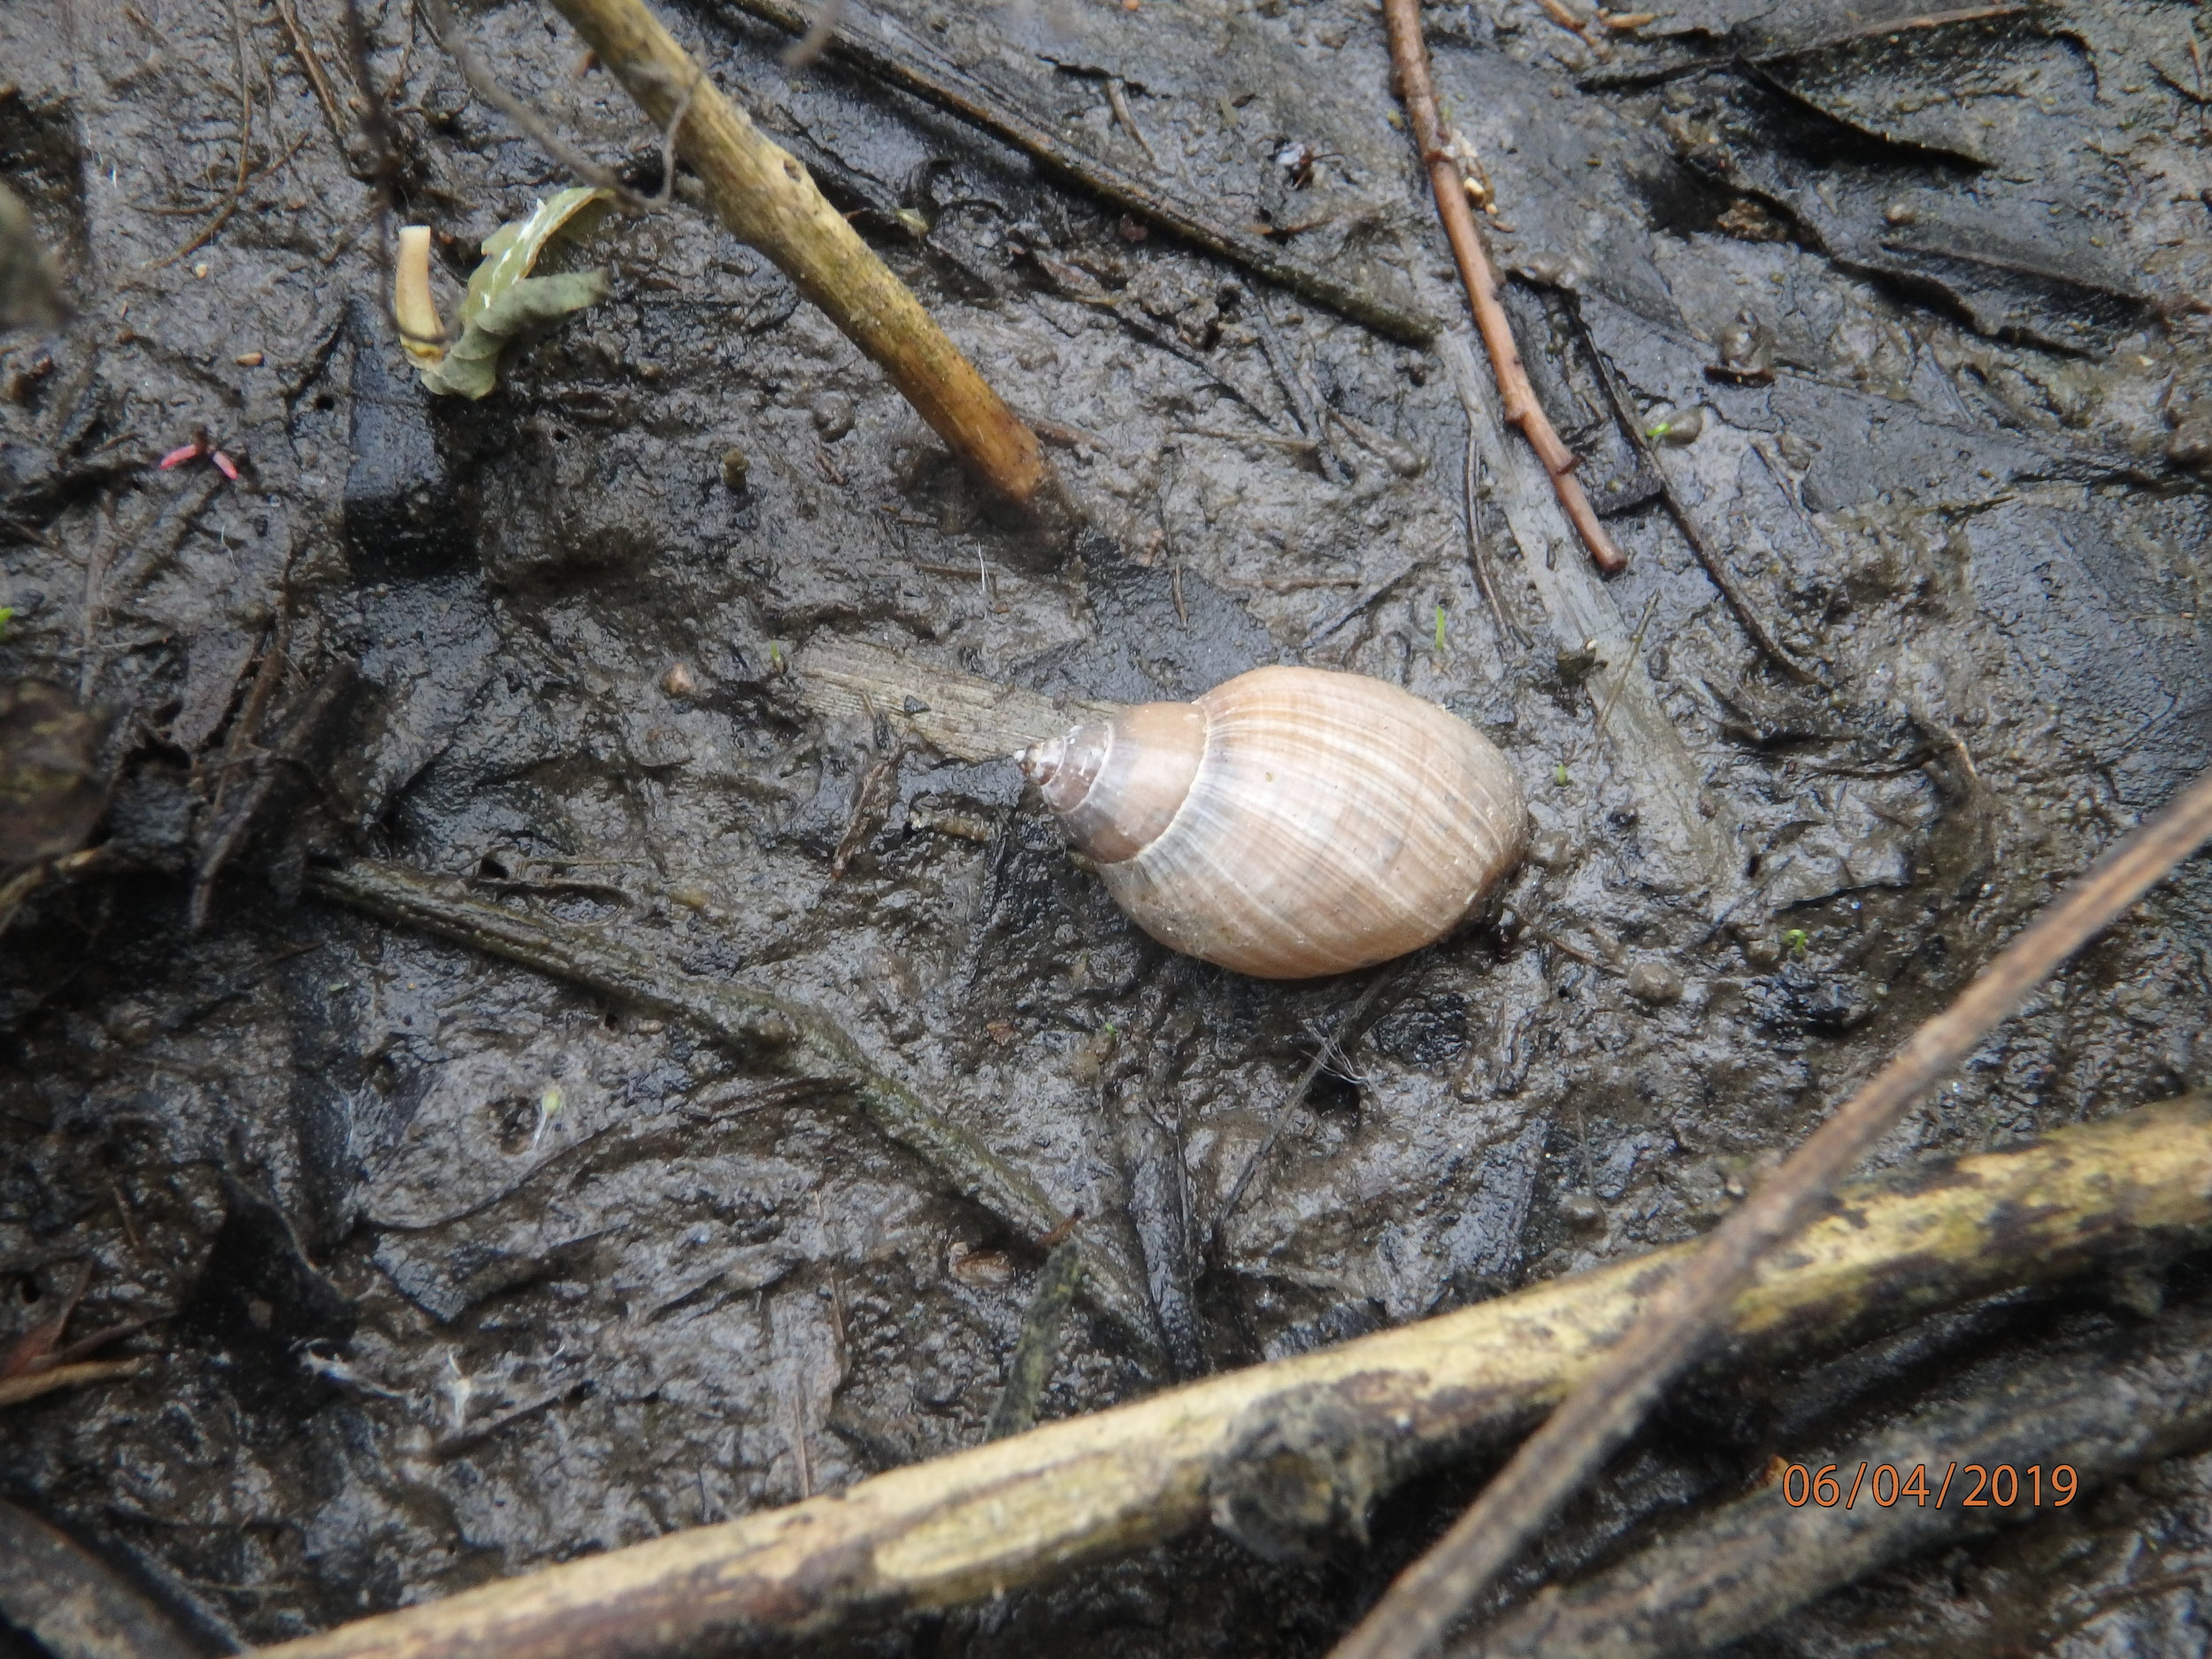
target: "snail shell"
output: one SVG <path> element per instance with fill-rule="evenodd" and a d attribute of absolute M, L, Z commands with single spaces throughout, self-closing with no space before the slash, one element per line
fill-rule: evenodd
<path fill-rule="evenodd" d="M 1142 703 L 1025 751 L 1020 764 L 1078 849 L 1087 856 L 1121 909 L 1171 948 L 1259 978 L 1324 976 L 1369 965 L 1419 948 L 1453 930 L 1520 857 L 1528 831 L 1521 789 L 1504 757 L 1473 728 L 1440 708 L 1385 682 L 1350 673 L 1279 665 L 1248 672 L 1189 703 Z"/>

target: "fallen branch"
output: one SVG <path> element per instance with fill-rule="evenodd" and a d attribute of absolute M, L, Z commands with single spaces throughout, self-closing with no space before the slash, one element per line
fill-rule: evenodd
<path fill-rule="evenodd" d="M 730 232 L 769 258 L 880 368 L 961 462 L 991 490 L 1055 536 L 1071 531 L 1077 516 L 1032 432 L 990 388 L 907 288 L 824 197 L 801 163 L 762 135 L 748 116 L 722 94 L 641 0 L 552 0 L 658 128 L 674 132 L 676 152 L 698 173 L 710 204 Z"/>
<path fill-rule="evenodd" d="M 272 1650 L 288 1659 L 442 1659 L 492 1652 L 511 1659 L 650 1659 L 710 1647 L 725 1653 L 766 1647 L 913 1609 L 976 1601 L 1162 1541 L 1203 1522 L 1210 1506 L 1241 1527 L 1257 1510 L 1235 1486 L 1247 1449 L 1294 1414 L 1310 1421 L 1318 1402 L 1339 1406 L 1370 1456 L 1367 1489 L 1341 1495 L 1353 1511 L 1393 1481 L 1517 1432 L 1594 1367 L 1694 1245 L 1684 1245 L 1341 1346 L 1223 1376 L 868 1479 L 832 1495 L 719 1525 L 701 1527 L 360 1622 Z M 1833 1344 L 2016 1283 L 2047 1281 L 2121 1253 L 2176 1249 L 2212 1235 L 2212 1105 L 2194 1099 L 2149 1109 L 1916 1176 L 1901 1190 L 1855 1189 L 1787 1253 L 1767 1263 L 1732 1307 L 1735 1363 Z"/>
<path fill-rule="evenodd" d="M 1971 1395 L 1919 1410 L 1894 1427 L 1840 1448 L 1780 1454 L 1801 1467 L 1590 1579 L 1538 1598 L 1455 1651 L 1458 1659 L 1645 1659 L 1715 1649 L 1771 1626 L 1801 1606 L 1894 1560 L 2070 1508 L 2128 1470 L 2200 1444 L 2212 1433 L 2212 1316 L 2200 1310 L 2091 1343 L 2086 1351 L 2016 1361 L 1993 1376 L 1978 1376 Z M 1928 1501 L 1898 1495 L 1923 1471 Z M 1833 1495 L 1812 1490 L 1824 1470 L 1838 1481 Z"/>
<path fill-rule="evenodd" d="M 1409 1659 L 1427 1652 L 1569 1497 L 1634 1431 L 1670 1384 L 1694 1360 L 1763 1257 L 1798 1233 L 1827 1200 L 1836 1184 L 1932 1085 L 1958 1064 L 2070 955 L 2133 904 L 2212 833 L 2212 773 L 2206 773 L 2154 820 L 2113 849 L 1993 958 L 1950 1006 L 1922 1025 L 1901 1051 L 1835 1112 L 1724 1222 L 1640 1315 L 1635 1328 L 1517 1454 L 1437 1545 L 1396 1579 L 1380 1601 L 1334 1652 L 1333 1659 Z"/>
<path fill-rule="evenodd" d="M 1499 296 L 1497 280 L 1473 217 L 1457 163 L 1447 151 L 1422 30 L 1420 0 L 1384 0 L 1383 7 L 1398 88 L 1408 114 L 1421 164 L 1429 175 L 1440 218 L 1497 381 L 1506 419 L 1518 428 L 1544 466 L 1564 512 L 1599 568 L 1609 574 L 1624 568 L 1625 561 L 1573 474 L 1579 459 L 1561 440 L 1540 405 L 1526 373 Z"/>
<path fill-rule="evenodd" d="M 954 1191 L 990 1212 L 1019 1236 L 1035 1240 L 1056 1233 L 1068 1219 L 1033 1179 L 871 1063 L 850 1037 L 826 1014 L 723 977 L 687 973 L 663 952 L 629 942 L 603 926 L 579 926 L 476 896 L 463 884 L 358 858 L 310 872 L 309 887 L 321 896 L 687 1021 L 717 1040 L 792 1073 L 841 1083 L 866 1118 L 884 1135 L 916 1156 Z M 1082 1292 L 1145 1353 L 1159 1342 L 1145 1293 L 1123 1263 L 1095 1249 L 1088 1256 Z"/>
<path fill-rule="evenodd" d="M 1139 180 L 1065 141 L 1048 120 L 1032 114 L 994 88 L 910 46 L 897 50 L 849 27 L 826 41 L 825 53 L 970 122 L 1030 155 L 1047 167 L 1125 211 L 1347 319 L 1406 343 L 1426 344 L 1436 334 L 1436 322 L 1417 309 L 1386 299 L 1250 234 L 1215 220 L 1202 206 L 1181 198 L 1159 184 Z M 732 8 L 795 35 L 810 34 L 809 19 L 791 0 L 723 0 Z"/>

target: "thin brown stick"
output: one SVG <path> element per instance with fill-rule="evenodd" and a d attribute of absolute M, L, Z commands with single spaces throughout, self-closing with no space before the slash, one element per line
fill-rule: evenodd
<path fill-rule="evenodd" d="M 613 170 L 584 156 L 527 103 L 507 90 L 473 50 L 445 0 L 421 0 L 423 12 L 434 37 L 461 70 L 472 90 L 503 115 L 557 162 L 587 183 L 613 192 L 618 204 L 629 212 L 643 212 L 657 204 L 628 188 Z M 664 173 L 664 186 L 672 180 L 672 167 Z"/>
<path fill-rule="evenodd" d="M 1479 480 L 1481 465 L 1477 430 L 1471 416 L 1469 420 L 1463 472 L 1463 519 L 1471 567 L 1494 623 L 1501 649 L 1527 649 L 1531 641 L 1507 614 L 1491 573 L 1479 525 Z"/>
<path fill-rule="evenodd" d="M 346 125 L 334 87 L 296 11 L 293 0 L 273 0 L 275 12 L 303 74 L 322 108 L 341 160 L 350 165 L 346 135 Z"/>
<path fill-rule="evenodd" d="M 1420 0 L 1383 0 L 1395 76 L 1423 166 L 1429 175 L 1438 209 L 1498 384 L 1506 420 L 1517 426 L 1545 467 L 1562 506 L 1599 568 L 1610 575 L 1626 564 L 1573 473 L 1579 459 L 1559 438 L 1533 393 L 1498 294 L 1497 278 L 1481 240 L 1456 163 L 1446 151 L 1421 22 Z"/>
<path fill-rule="evenodd" d="M 556 5 L 658 128 L 676 127 L 677 151 L 698 175 L 715 213 L 733 234 L 767 257 L 880 368 L 964 465 L 999 496 L 1052 533 L 1072 530 L 1076 516 L 1034 434 L 1005 404 L 907 288 L 825 198 L 798 160 L 764 137 L 748 116 L 721 92 L 641 0 L 553 0 Z"/>
<path fill-rule="evenodd" d="M 813 20 L 802 38 L 784 51 L 782 60 L 787 68 L 795 70 L 809 66 L 819 58 L 835 36 L 844 9 L 844 0 L 823 0 Z"/>
<path fill-rule="evenodd" d="M 2206 773 L 2148 825 L 2131 835 L 2037 917 L 1985 968 L 1950 1006 L 1932 1018 L 1732 1214 L 1650 1302 L 1628 1334 L 1515 1455 L 1438 1544 L 1402 1574 L 1333 1654 L 1332 1659 L 1411 1659 L 1431 1652 L 1450 1626 L 1607 1457 L 1629 1438 L 1669 1385 L 1696 1358 L 1765 1256 L 1806 1226 L 1841 1179 L 1924 1093 L 1961 1063 L 2067 958 L 2138 901 L 2212 834 L 2212 772 Z"/>
<path fill-rule="evenodd" d="M 240 207 L 252 176 L 250 153 L 253 127 L 253 107 L 246 59 L 244 25 L 234 0 L 230 9 L 240 111 L 237 161 L 233 186 L 211 218 L 190 240 L 166 255 L 141 267 L 142 272 L 151 273 L 175 264 L 208 244 L 224 227 Z"/>
<path fill-rule="evenodd" d="M 1758 651 L 1791 678 L 1802 684 L 1818 685 L 1820 677 L 1782 646 L 1734 580 L 1674 485 L 1662 457 L 1643 426 L 1609 358 L 1598 345 L 1578 296 L 1567 296 L 1574 320 L 1610 405 L 1644 467 L 1656 482 L 1665 506 L 1691 549 Z"/>
<path fill-rule="evenodd" d="M 943 1609 L 1062 1577 L 1077 1564 L 1133 1554 L 1221 1517 L 1241 1536 L 1255 1537 L 1251 1449 L 1269 1427 L 1320 1409 L 1371 1456 L 1361 1490 L 1344 1490 L 1329 1468 L 1314 1471 L 1341 1492 L 1346 1516 L 1362 1514 L 1381 1491 L 1520 1430 L 1594 1366 L 1692 1243 L 1555 1280 L 1337 1347 L 1241 1370 L 864 1480 L 811 1502 L 676 1533 L 346 1625 L 278 1648 L 286 1659 L 670 1659 L 687 1653 L 791 1653 L 794 1640 L 825 1639 L 910 1609 Z M 2019 1283 L 2046 1283 L 2131 1256 L 2192 1247 L 2212 1232 L 2212 1104 L 2191 1099 L 2064 1130 L 2024 1148 L 1916 1170 L 1892 1189 L 1856 1186 L 1785 1256 L 1770 1260 L 1732 1308 L 1733 1365 L 1833 1348 Z"/>
<path fill-rule="evenodd" d="M 1435 336 L 1434 319 L 1222 220 L 1202 204 L 1173 192 L 1159 180 L 1141 180 L 1067 141 L 1051 120 L 1025 108 L 1007 95 L 907 41 L 895 48 L 872 33 L 846 27 L 826 42 L 826 54 L 971 123 L 1026 152 L 1047 168 L 1129 212 L 1338 314 L 1394 339 L 1424 346 Z M 721 0 L 721 4 L 795 35 L 809 32 L 808 18 L 792 0 Z"/>

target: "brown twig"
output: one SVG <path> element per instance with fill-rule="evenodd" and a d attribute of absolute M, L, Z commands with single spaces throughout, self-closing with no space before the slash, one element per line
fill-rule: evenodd
<path fill-rule="evenodd" d="M 1643 1659 L 1717 1650 L 1777 1624 L 1815 1599 L 1892 1562 L 2063 1509 L 2133 1467 L 2202 1443 L 2212 1419 L 2212 1316 L 2200 1306 L 2149 1325 L 2107 1333 L 2064 1356 L 2032 1351 L 1989 1373 L 1978 1368 L 1965 1398 L 1945 1398 L 1856 1443 L 1786 1450 L 1800 1472 L 1778 1474 L 1758 1490 L 1560 1594 L 1538 1597 L 1455 1651 L 1455 1659 Z M 2008 1502 L 1962 1506 L 1976 1477 L 1962 1474 L 1947 1505 L 1879 1500 L 1884 1470 L 1893 1493 L 1920 1467 L 1934 1480 L 1953 1465 L 1991 1471 L 2009 1465 L 2018 1479 Z M 1847 1505 L 1803 1502 L 1823 1469 L 1832 1469 Z"/>
<path fill-rule="evenodd" d="M 1688 546 L 1757 650 L 1792 679 L 1802 684 L 1819 685 L 1820 678 L 1781 645 L 1739 588 L 1725 565 L 1712 549 L 1677 488 L 1610 362 L 1595 340 L 1578 296 L 1567 296 L 1576 328 L 1590 357 L 1607 398 L 1644 468 L 1657 483 L 1661 497 Z"/>
<path fill-rule="evenodd" d="M 641 0 L 554 0 L 554 4 L 657 127 L 671 129 L 687 96 L 690 104 L 677 134 L 677 151 L 697 173 L 717 216 L 733 234 L 767 257 L 880 368 L 964 465 L 995 493 L 1053 534 L 1072 530 L 1076 516 L 1033 434 L 1004 403 L 906 287 L 826 199 L 798 160 L 764 136 L 748 116 L 723 94 Z"/>
<path fill-rule="evenodd" d="M 1696 1248 L 1687 1244 L 1549 1282 L 1353 1342 L 1225 1374 L 931 1462 L 896 1469 L 806 1503 L 683 1532 L 365 1620 L 273 1650 L 284 1659 L 672 1659 L 686 1652 L 780 1652 L 910 1609 L 948 1608 L 1057 1578 L 1072 1567 L 1141 1550 L 1198 1526 L 1251 1490 L 1240 1483 L 1247 1449 L 1269 1424 L 1325 1405 L 1356 1443 L 1372 1449 L 1371 1485 L 1341 1494 L 1349 1515 L 1397 1483 L 1517 1432 L 1590 1368 L 1673 1265 Z M 2126 1254 L 2185 1248 L 2212 1230 L 2212 1107 L 2189 1100 L 2067 1130 L 2022 1149 L 1967 1158 L 1947 1171 L 1919 1168 L 1896 1190 L 1857 1187 L 1733 1303 L 1736 1365 L 1855 1341 L 1920 1315 L 2020 1283 L 2047 1283 Z"/>
<path fill-rule="evenodd" d="M 1421 164 L 1429 175 L 1438 209 L 1497 381 L 1506 419 L 1519 429 L 1543 465 L 1564 511 L 1599 568 L 1609 574 L 1624 568 L 1625 559 L 1596 515 L 1574 472 L 1579 458 L 1559 438 L 1534 395 L 1498 293 L 1497 279 L 1474 219 L 1457 164 L 1446 150 L 1422 27 L 1420 0 L 1383 0 L 1396 82 L 1409 120 Z"/>
<path fill-rule="evenodd" d="M 813 20 L 801 39 L 786 50 L 781 58 L 787 68 L 795 70 L 808 66 L 818 60 L 834 37 L 843 14 L 844 0 L 823 0 Z"/>
<path fill-rule="evenodd" d="M 1396 303 L 1287 252 L 1263 238 L 1219 222 L 1202 206 L 1132 175 L 1068 142 L 1048 119 L 1026 111 L 1002 93 L 910 45 L 897 50 L 849 28 L 833 37 L 826 54 L 986 130 L 1113 204 L 1310 301 L 1394 340 L 1423 345 L 1434 337 L 1435 321 L 1414 308 Z M 808 19 L 792 0 L 723 0 L 723 4 L 795 35 L 808 32 Z"/>
<path fill-rule="evenodd" d="M 346 126 L 336 91 L 296 13 L 294 0 L 273 0 L 278 19 L 304 76 L 322 108 L 341 160 L 350 166 L 346 134 Z"/>
<path fill-rule="evenodd" d="M 1479 508 L 1480 465 L 1478 434 L 1471 416 L 1469 421 L 1463 473 L 1463 508 L 1470 564 L 1486 605 L 1492 614 L 1502 649 L 1528 649 L 1530 640 L 1507 614 L 1491 572 L 1480 530 Z"/>
<path fill-rule="evenodd" d="M 507 90 L 472 48 L 446 0 L 420 0 L 432 35 L 459 67 L 473 92 L 503 115 L 560 165 L 588 184 L 613 192 L 617 204 L 628 212 L 643 212 L 657 204 L 629 188 L 614 171 L 584 156 L 527 103 Z M 664 190 L 672 180 L 672 167 L 664 173 Z"/>
<path fill-rule="evenodd" d="M 1950 1006 L 1931 1019 L 1728 1217 L 1650 1302 L 1628 1334 L 1515 1455 L 1435 1547 L 1396 1579 L 1382 1600 L 1334 1651 L 1332 1659 L 1410 1659 L 1425 1655 L 1568 1498 L 1632 1434 L 1670 1384 L 1695 1359 L 1766 1254 L 1802 1230 L 1846 1173 L 1928 1088 L 1955 1067 L 2049 975 L 2212 835 L 2212 772 L 2208 772 L 2150 823 L 2113 849 L 1993 959 Z"/>
<path fill-rule="evenodd" d="M 252 176 L 250 152 L 253 127 L 253 106 L 247 69 L 244 26 L 234 1 L 231 0 L 230 12 L 240 111 L 237 162 L 233 183 L 224 200 L 205 226 L 188 241 L 168 254 L 141 267 L 142 273 L 165 269 L 204 247 L 221 231 L 240 207 Z"/>

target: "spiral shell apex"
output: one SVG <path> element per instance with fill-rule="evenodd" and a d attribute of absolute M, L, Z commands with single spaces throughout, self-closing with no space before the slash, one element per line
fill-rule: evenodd
<path fill-rule="evenodd" d="M 1364 675 L 1275 666 L 1246 672 L 1192 702 L 1137 704 L 1025 751 L 1021 764 L 1079 850 L 1087 855 L 1121 909 L 1169 947 L 1257 978 L 1314 978 L 1366 966 L 1422 947 L 1455 929 L 1520 859 L 1528 831 L 1522 790 L 1503 755 L 1473 728 L 1437 705 Z"/>

